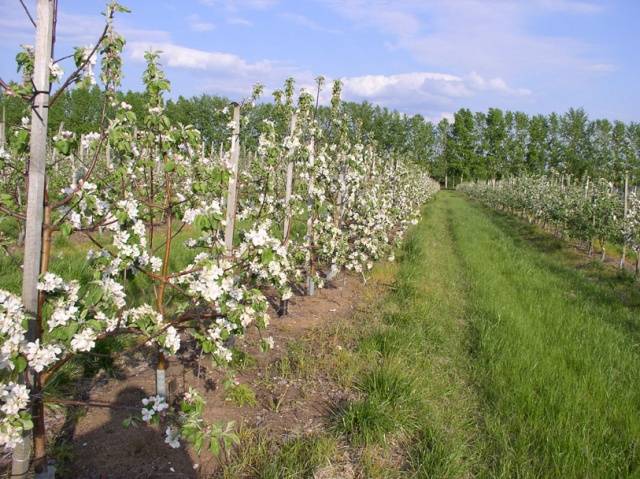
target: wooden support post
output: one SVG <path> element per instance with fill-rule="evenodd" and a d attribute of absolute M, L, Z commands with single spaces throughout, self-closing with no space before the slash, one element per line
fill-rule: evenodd
<path fill-rule="evenodd" d="M 156 395 L 160 396 L 164 398 L 168 401 L 166 382 L 166 376 L 167 362 L 163 352 L 159 351 L 157 356 L 156 373 Z"/>
<path fill-rule="evenodd" d="M 290 238 L 292 214 L 290 205 L 292 193 L 293 181 L 294 165 L 292 156 L 293 152 L 288 152 L 288 160 L 286 172 L 285 187 L 285 214 L 283 226 L 283 244 L 287 245 Z M 297 121 L 297 112 L 293 112 L 290 120 L 289 131 L 289 136 L 294 137 Z M 288 305 L 289 301 L 281 299 L 280 303 L 279 316 L 288 315 Z"/>
<path fill-rule="evenodd" d="M 588 198 L 589 186 L 589 181 L 590 181 L 589 177 L 587 177 L 585 187 L 585 199 Z"/>
<path fill-rule="evenodd" d="M 38 333 L 37 319 L 39 306 L 37 285 L 41 270 L 41 264 L 46 174 L 46 160 L 49 92 L 50 86 L 49 80 L 52 43 L 54 11 L 55 0 L 37 0 L 37 20 L 33 76 L 32 81 L 35 88 L 31 118 L 30 154 L 28 174 L 28 185 L 22 290 L 22 299 L 25 311 L 29 317 L 28 339 L 34 342 Z M 12 478 L 25 477 L 29 469 L 31 446 L 30 433 L 23 436 L 23 442 L 13 452 L 12 470 L 11 474 Z M 42 449 L 44 445 L 44 436 L 37 441 L 34 459 L 37 474 L 46 474 L 47 468 L 46 451 Z M 44 417 L 34 419 L 44 426 Z M 36 435 L 40 434 L 36 426 Z"/>
<path fill-rule="evenodd" d="M 345 173 L 346 163 L 341 153 L 340 157 L 339 164 L 340 169 L 338 177 L 338 189 L 334 214 L 334 223 L 337 228 L 340 228 L 343 214 L 343 188 L 345 181 Z"/>
<path fill-rule="evenodd" d="M 76 185 L 76 169 L 77 171 L 76 162 L 76 154 L 72 152 L 71 157 L 71 184 L 74 188 Z M 80 139 L 78 147 L 78 151 L 77 154 L 80 162 L 82 162 L 82 144 L 84 135 L 80 135 Z"/>
<path fill-rule="evenodd" d="M 230 161 L 231 175 L 229 180 L 228 189 L 226 213 L 225 234 L 225 246 L 227 255 L 231 255 L 233 248 L 233 241 L 235 220 L 237 201 L 238 161 L 239 161 L 240 145 L 239 137 L 240 131 L 240 105 L 234 102 L 233 121 L 233 130 L 231 146 L 231 156 Z"/>
<path fill-rule="evenodd" d="M 80 137 L 79 151 L 78 154 L 81 168 L 84 164 L 85 155 L 85 151 L 84 140 L 85 136 L 83 133 Z"/>
<path fill-rule="evenodd" d="M 0 149 L 4 149 L 6 145 L 6 114 L 5 107 L 3 104 L 2 114 L 2 118 L 0 122 Z"/>
<path fill-rule="evenodd" d="M 289 160 L 287 166 L 285 188 L 285 215 L 283 229 L 283 243 L 287 244 L 290 238 L 291 220 L 292 215 L 290 209 L 290 204 L 292 193 L 293 180 L 294 166 L 293 159 L 289 156 Z M 289 135 L 294 136 L 297 120 L 297 114 L 295 111 L 292 115 L 290 122 Z"/>
<path fill-rule="evenodd" d="M 629 194 L 628 181 L 628 172 L 625 172 L 624 187 L 624 198 L 623 213 L 624 211 L 623 217 L 625 221 L 628 213 L 628 198 Z M 619 265 L 619 269 L 623 269 L 625 264 L 627 248 L 627 243 L 626 238 L 624 241 L 622 253 Z"/>
<path fill-rule="evenodd" d="M 313 251 L 315 246 L 314 243 L 314 200 L 312 192 L 314 188 L 314 176 L 310 175 L 308 182 L 309 188 L 309 193 L 307 201 L 307 210 L 308 214 L 306 235 L 309 249 L 309 260 L 307 266 L 307 294 L 312 297 L 315 293 L 315 284 L 314 280 L 315 272 L 315 256 Z M 315 160 L 315 140 L 313 137 L 311 140 L 309 156 L 309 166 L 313 167 Z"/>
<path fill-rule="evenodd" d="M 111 149 L 109 141 L 107 140 L 105 152 L 105 157 L 107 169 L 110 170 L 113 168 L 111 156 Z"/>

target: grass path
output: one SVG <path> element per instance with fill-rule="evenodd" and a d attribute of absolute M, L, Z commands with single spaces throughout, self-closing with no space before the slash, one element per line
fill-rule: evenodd
<path fill-rule="evenodd" d="M 401 252 L 393 291 L 380 302 L 380 310 L 375 319 L 366 325 L 366 332 L 360 343 L 357 360 L 362 366 L 361 377 L 355 382 L 363 398 L 348 405 L 338 416 L 338 429 L 349 438 L 352 444 L 364 444 L 364 458 L 375 457 L 362 465 L 364 477 L 445 477 L 456 478 L 473 477 L 479 466 L 476 392 L 471 385 L 471 364 L 469 354 L 469 331 L 466 319 L 468 286 L 453 236 L 449 197 L 441 195 L 427 206 L 424 218 L 407 238 Z M 404 457 L 402 461 L 375 448 L 380 444 L 389 444 Z"/>
<path fill-rule="evenodd" d="M 565 266 L 562 250 L 553 256 L 543 247 L 545 235 L 534 235 L 517 221 L 492 213 L 457 196 L 446 194 L 442 198 L 449 206 L 457 251 L 465 266 L 471 287 L 467 300 L 473 337 L 472 348 L 475 376 L 483 404 L 482 422 L 488 444 L 485 450 L 486 474 L 490 477 L 629 477 L 638 475 L 640 430 L 640 358 L 638 354 L 638 338 L 632 326 L 640 321 L 637 308 L 627 308 L 605 284 L 595 283 L 581 271 Z"/>
<path fill-rule="evenodd" d="M 637 303 L 620 300 L 621 288 L 631 291 L 627 296 L 633 298 L 636 285 L 609 276 L 606 281 L 593 281 L 595 277 L 575 268 L 568 259 L 570 254 L 551 238 L 522 223 L 487 210 L 452 192 L 442 192 L 426 209 L 423 221 L 410 233 L 401 253 L 395 288 L 382 303 L 379 320 L 372 322 L 357 350 L 362 372 L 355 383 L 362 396 L 338 412 L 338 431 L 366 451 L 381 445 L 402 455 L 402 460 L 381 459 L 364 465 L 366 477 L 420 477 L 589 478 L 640 477 L 640 360 L 638 346 L 640 317 Z"/>

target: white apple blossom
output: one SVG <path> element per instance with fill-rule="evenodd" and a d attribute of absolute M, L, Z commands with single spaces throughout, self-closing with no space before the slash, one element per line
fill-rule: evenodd
<path fill-rule="evenodd" d="M 165 443 L 169 445 L 173 448 L 179 448 L 180 444 L 179 440 L 180 438 L 180 434 L 178 430 L 169 426 L 166 428 L 165 435 Z"/>
<path fill-rule="evenodd" d="M 177 330 L 173 326 L 169 326 L 166 331 L 166 336 L 164 342 L 164 350 L 170 354 L 175 355 L 180 348 L 180 337 Z"/>
<path fill-rule="evenodd" d="M 44 274 L 42 280 L 38 284 L 38 288 L 39 290 L 51 293 L 52 292 L 64 290 L 66 289 L 66 284 L 64 280 L 60 277 L 50 272 Z"/>
<path fill-rule="evenodd" d="M 5 415 L 14 415 L 27 407 L 29 400 L 29 389 L 24 385 L 11 382 L 6 384 L 0 392 L 0 400 L 2 400 L 2 405 L 0 409 Z"/>
<path fill-rule="evenodd" d="M 75 334 L 71 341 L 71 347 L 74 352 L 78 352 L 89 351 L 94 347 L 97 336 L 96 332 L 89 328 L 87 328 L 78 333 Z"/>
<path fill-rule="evenodd" d="M 22 443 L 23 441 L 22 429 L 14 426 L 15 425 L 10 422 L 9 417 L 4 417 L 0 422 L 0 445 L 4 445 L 5 451 L 8 452 L 12 451 L 17 445 Z"/>
<path fill-rule="evenodd" d="M 66 301 L 58 301 L 58 302 L 53 312 L 47 322 L 47 325 L 50 331 L 51 330 L 56 327 L 65 325 L 69 323 L 69 321 L 73 319 L 79 310 L 77 306 L 73 304 L 70 304 Z"/>
<path fill-rule="evenodd" d="M 118 202 L 117 206 L 122 209 L 126 212 L 129 219 L 133 221 L 137 219 L 138 215 L 138 204 L 135 200 L 131 199 L 126 199 Z M 144 234 L 144 223 L 140 222 L 142 226 L 142 234 Z"/>
<path fill-rule="evenodd" d="M 40 340 L 37 339 L 33 342 L 29 342 L 22 347 L 22 351 L 25 355 L 31 368 L 32 368 L 37 372 L 41 372 L 56 361 L 62 353 L 62 349 L 58 346 L 54 344 L 40 345 Z"/>
<path fill-rule="evenodd" d="M 154 256 L 152 257 L 151 257 L 149 262 L 151 266 L 152 271 L 154 272 L 158 272 L 161 270 L 162 266 L 163 263 L 161 258 Z"/>
<path fill-rule="evenodd" d="M 58 81 L 62 78 L 64 74 L 63 70 L 59 64 L 53 62 L 53 60 L 49 60 L 49 70 L 50 74 L 54 81 Z"/>
<path fill-rule="evenodd" d="M 191 126 L 177 124 L 163 116 L 165 103 L 160 93 L 169 85 L 150 52 L 144 79 L 148 88 L 145 118 L 136 118 L 129 104 L 115 99 L 120 75 L 102 78 L 110 85 L 106 96 L 115 112 L 103 134 L 110 155 L 97 155 L 93 172 L 62 154 L 60 173 L 53 169 L 52 184 L 67 185 L 61 193 L 72 197 L 61 210 L 51 212 L 55 221 L 86 233 L 96 250 L 87 254 L 88 281 L 79 284 L 50 273 L 43 275 L 38 288 L 45 293 L 44 336 L 32 342 L 25 342 L 24 315 L 19 299 L 0 290 L 0 368 L 10 376 L 27 360 L 29 370 L 40 373 L 71 353 L 90 351 L 104 334 L 139 334 L 147 344 L 166 354 L 177 354 L 182 340 L 193 339 L 221 366 L 233 359 L 235 339 L 253 327 L 262 330 L 269 325 L 269 303 L 265 295 L 274 292 L 285 302 L 308 280 L 322 288 L 328 268 L 332 274 L 344 268 L 365 272 L 379 259 L 393 256 L 393 249 L 409 226 L 418 220 L 421 206 L 438 188 L 419 167 L 371 144 L 364 145 L 359 131 L 337 102 L 326 125 L 315 121 L 314 97 L 303 93 L 296 108 L 297 124 L 283 137 L 280 127 L 282 118 L 274 116 L 261 122 L 255 161 L 241 161 L 235 235 L 240 240 L 229 252 L 224 243 L 224 204 L 228 186 L 231 134 L 208 154 L 204 137 Z M 164 398 L 153 396 L 143 399 L 142 416 L 148 423 L 162 415 L 167 444 L 175 448 L 188 436 L 180 427 L 198 414 L 170 409 Z M 10 449 L 22 433 L 14 424 L 12 415 L 25 411 L 28 392 L 0 404 L 0 442 Z M 171 291 L 171 298 L 157 297 L 158 307 L 140 303 L 144 298 L 126 296 L 125 287 L 142 276 L 160 297 L 160 290 Z M 170 246 L 176 230 L 193 260 L 185 266 L 181 256 L 170 256 L 166 264 L 160 257 L 163 246 Z M 284 199 L 284 178 L 291 165 L 294 176 L 289 200 Z M 84 134 L 82 146 L 94 148 L 102 133 Z M 201 398 L 191 391 L 184 401 L 201 410 Z M 287 238 L 281 230 L 285 217 L 297 223 Z M 274 337 L 260 334 L 264 348 L 274 348 Z M 77 333 L 71 338 L 50 340 L 65 337 L 63 327 L 72 325 Z M 74 135 L 60 132 L 56 141 L 75 141 Z M 281 111 L 290 114 L 294 108 L 291 97 Z M 306 221 L 306 233 L 299 235 L 298 225 L 303 217 Z M 118 43 L 112 29 L 103 41 Z M 76 164 L 69 184 L 70 159 Z M 168 274 L 155 274 L 165 268 Z"/>
<path fill-rule="evenodd" d="M 142 417 L 145 422 L 150 422 L 157 414 L 161 413 L 169 408 L 169 406 L 166 401 L 164 397 L 157 395 L 156 396 L 152 396 L 142 399 L 142 403 L 144 407 L 141 409 Z"/>
<path fill-rule="evenodd" d="M 101 139 L 101 137 L 100 133 L 96 132 L 90 132 L 82 136 L 82 147 L 84 148 L 88 148 L 91 146 L 97 141 Z"/>
<path fill-rule="evenodd" d="M 101 284 L 102 290 L 115 305 L 119 309 L 123 308 L 126 304 L 126 294 L 124 290 L 124 286 L 113 279 L 109 277 L 102 278 Z"/>

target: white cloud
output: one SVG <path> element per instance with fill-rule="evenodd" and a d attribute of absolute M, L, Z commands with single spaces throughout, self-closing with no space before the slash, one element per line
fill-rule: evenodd
<path fill-rule="evenodd" d="M 323 1 L 343 16 L 353 21 L 360 27 L 374 27 L 384 32 L 398 36 L 404 36 L 417 34 L 421 27 L 420 19 L 413 13 L 411 6 L 417 2 L 413 0 L 325 0 Z"/>
<path fill-rule="evenodd" d="M 138 63 L 144 61 L 144 53 L 151 49 L 161 51 L 160 59 L 162 64 L 166 67 L 178 69 L 193 77 L 195 86 L 191 92 L 196 94 L 207 93 L 226 95 L 236 99 L 247 97 L 256 83 L 264 84 L 267 94 L 277 88 L 281 87 L 284 80 L 290 76 L 305 80 L 313 78 L 310 73 L 303 71 L 292 65 L 272 60 L 249 61 L 235 54 L 225 52 L 201 50 L 187 47 L 168 42 L 149 42 L 137 41 L 128 44 L 127 49 L 130 58 Z M 169 78 L 174 74 L 169 71 Z"/>
<path fill-rule="evenodd" d="M 604 8 L 601 4 L 585 1 L 563 0 L 537 0 L 537 2 L 540 6 L 549 10 L 564 12 L 575 14 L 594 14 L 602 12 Z"/>
<path fill-rule="evenodd" d="M 586 70 L 594 72 L 598 72 L 607 73 L 617 71 L 618 69 L 616 65 L 608 63 L 593 63 L 595 64 L 588 65 L 586 66 Z"/>
<path fill-rule="evenodd" d="M 428 114 L 437 111 L 440 119 L 442 109 L 456 107 L 461 99 L 468 99 L 489 93 L 500 95 L 527 95 L 531 93 L 528 89 L 511 88 L 502 78 L 485 79 L 474 71 L 466 77 L 461 77 L 445 73 L 427 72 L 408 73 L 391 75 L 371 75 L 343 78 L 345 98 L 358 101 L 365 100 L 393 108 L 398 108 L 402 111 L 413 112 L 419 111 Z"/>
<path fill-rule="evenodd" d="M 254 24 L 250 21 L 241 17 L 230 17 L 226 19 L 227 24 L 236 25 L 245 27 L 249 27 L 253 25 Z"/>
<path fill-rule="evenodd" d="M 186 20 L 190 29 L 195 32 L 206 32 L 211 31 L 215 28 L 215 24 L 204 20 L 197 14 L 193 14 L 186 17 Z"/>
<path fill-rule="evenodd" d="M 222 8 L 228 11 L 240 11 L 248 9 L 261 10 L 269 9 L 279 3 L 279 0 L 200 0 L 200 3 L 207 6 L 212 7 Z"/>
<path fill-rule="evenodd" d="M 473 71 L 469 76 L 470 83 L 477 89 L 483 91 L 494 91 L 504 93 L 509 95 L 524 96 L 531 95 L 531 90 L 524 88 L 510 88 L 502 78 L 498 77 L 486 79 L 479 75 L 477 72 Z"/>
<path fill-rule="evenodd" d="M 288 12 L 286 12 L 279 15 L 282 18 L 286 20 L 296 24 L 307 29 L 321 32 L 335 34 L 340 32 L 334 29 L 328 28 L 323 26 L 317 22 L 304 15 Z"/>
<path fill-rule="evenodd" d="M 361 75 L 341 78 L 345 100 L 360 101 L 364 100 L 411 114 L 418 112 L 430 118 L 441 119 L 444 112 L 457 109 L 461 101 L 487 94 L 503 96 L 528 95 L 530 91 L 523 88 L 513 88 L 501 77 L 485 78 L 475 71 L 464 77 L 441 72 L 427 72 L 423 71 L 388 75 Z M 293 65 L 271 60 L 249 61 L 233 53 L 195 49 L 168 42 L 138 42 L 130 42 L 128 49 L 130 57 L 138 62 L 143 60 L 145 51 L 152 49 L 162 51 L 161 62 L 168 67 L 194 72 L 197 76 L 201 91 L 239 97 L 247 96 L 253 84 L 259 82 L 265 85 L 267 94 L 281 86 L 284 79 L 290 76 L 295 78 L 299 87 L 314 92 L 314 74 Z M 330 77 L 320 97 L 321 103 L 328 104 L 330 97 Z"/>
<path fill-rule="evenodd" d="M 263 11 L 271 9 L 277 5 L 280 0 L 199 0 L 199 3 L 216 10 L 216 13 L 221 12 L 225 22 L 229 24 L 244 27 L 248 27 L 253 26 L 253 22 L 247 19 L 244 15 L 252 11 Z"/>
<path fill-rule="evenodd" d="M 437 89 L 447 92 L 449 96 L 459 97 L 460 96 L 468 96 L 472 93 L 465 88 L 464 84 L 461 78 L 448 74 L 425 72 L 410 73 L 391 75 L 372 75 L 353 77 L 348 77 L 343 79 L 345 90 L 361 97 L 374 97 L 385 96 L 390 92 L 395 90 L 416 91 L 426 91 L 435 85 L 438 85 Z"/>
<path fill-rule="evenodd" d="M 167 42 L 147 42 L 138 41 L 129 43 L 129 52 L 132 59 L 140 61 L 144 59 L 144 52 L 151 49 L 161 51 L 161 59 L 166 66 L 170 67 L 209 71 L 234 76 L 252 76 L 259 80 L 262 75 L 269 75 L 275 68 L 275 63 L 265 60 L 253 63 L 248 62 L 236 55 L 229 53 L 201 50 L 182 46 Z"/>
<path fill-rule="evenodd" d="M 482 72 L 489 76 L 507 79 L 531 74 L 560 75 L 594 70 L 593 64 L 608 64 L 598 56 L 598 47 L 572 37 L 569 29 L 564 36 L 541 34 L 531 30 L 531 19 L 551 15 L 562 18 L 569 15 L 595 15 L 603 11 L 602 3 L 584 0 L 403 0 L 323 0 L 325 4 L 353 23 L 356 28 L 372 28 L 388 36 L 385 43 L 386 49 L 407 51 L 419 62 L 431 69 L 459 72 L 472 71 Z"/>

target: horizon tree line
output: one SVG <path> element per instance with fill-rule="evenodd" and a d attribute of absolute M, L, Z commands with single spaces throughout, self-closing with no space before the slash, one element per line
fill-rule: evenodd
<path fill-rule="evenodd" d="M 363 134 L 366 140 L 374 142 L 391 156 L 403 156 L 427 167 L 433 177 L 446 187 L 454 186 L 463 181 L 488 181 L 523 175 L 541 175 L 554 171 L 578 179 L 603 178 L 620 185 L 626 173 L 634 185 L 640 175 L 640 123 L 599 119 L 591 120 L 583 108 L 572 108 L 562 114 L 555 113 L 530 115 L 523 112 L 490 108 L 485 112 L 473 112 L 465 107 L 455 112 L 452 121 L 445 118 L 434 124 L 418 114 L 412 116 L 366 102 L 344 102 L 344 110 L 351 121 L 349 131 L 352 135 Z M 207 148 L 216 149 L 225 141 L 226 125 L 222 111 L 230 100 L 221 96 L 203 94 L 188 98 L 181 96 L 167 102 L 166 113 L 170 120 L 192 125 L 202 132 L 203 141 Z M 49 128 L 52 135 L 62 126 L 79 133 L 88 133 L 98 128 L 103 93 L 98 87 L 74 89 L 66 92 L 50 112 Z M 241 132 L 242 144 L 249 153 L 257 150 L 258 126 L 263 119 L 269 117 L 277 107 L 274 102 L 263 102 L 255 106 L 251 117 Z M 0 106 L 5 116 L 6 139 L 10 145 L 12 141 L 11 132 L 27 114 L 24 103 L 7 96 L 0 96 Z M 119 98 L 131 105 L 138 118 L 143 118 L 142 110 L 146 104 L 144 92 L 127 91 L 118 93 Z M 330 106 L 318 106 L 318 122 L 329 128 Z"/>

